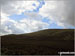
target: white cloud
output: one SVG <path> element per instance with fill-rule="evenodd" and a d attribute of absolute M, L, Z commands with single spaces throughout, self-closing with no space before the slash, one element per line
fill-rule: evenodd
<path fill-rule="evenodd" d="M 32 20 L 28 19 L 24 19 L 20 21 L 19 22 L 9 18 L 7 17 L 13 14 L 20 14 L 25 11 L 29 11 L 27 10 L 31 11 L 37 7 L 39 3 L 36 1 L 21 1 L 7 0 L 0 0 L 1 10 L 1 22 L 0 35 L 13 34 L 17 34 L 24 33 L 31 32 L 43 29 L 44 27 L 45 29 L 45 25 L 49 25 L 40 21 L 38 21 L 35 19 Z M 31 5 L 34 3 L 36 4 L 36 7 Z M 31 17 L 29 14 L 30 17 L 29 18 L 37 18 L 37 16 L 33 17 Z M 36 12 L 35 14 L 37 15 Z M 38 16 L 38 18 L 39 18 L 39 17 Z"/>
<path fill-rule="evenodd" d="M 31 11 L 36 8 L 39 4 L 36 0 L 34 1 L 28 1 L 22 0 L 24 1 L 14 0 L 0 0 L 1 10 L 2 8 L 1 12 L 4 13 L 9 14 L 7 15 L 16 14 L 20 14 L 25 11 L 27 10 L 31 10 Z M 37 6 L 32 6 L 33 3 L 37 4 L 35 5 Z"/>
<path fill-rule="evenodd" d="M 41 20 L 43 19 L 43 17 L 37 13 L 35 12 L 25 12 L 24 15 L 28 16 L 30 19 Z"/>
<path fill-rule="evenodd" d="M 17 34 L 28 33 L 40 30 L 45 29 L 49 28 L 48 27 L 48 24 L 40 21 L 27 19 L 23 19 L 18 22 L 14 20 L 9 19 L 2 22 L 5 22 L 1 24 L 0 33 L 1 35 L 10 34 Z"/>
<path fill-rule="evenodd" d="M 48 27 L 48 24 L 44 22 L 43 22 L 39 19 L 37 19 L 41 17 L 36 13 L 34 13 L 30 14 L 32 13 L 28 13 L 26 14 L 30 17 L 24 19 L 18 20 L 20 21 L 16 21 L 14 20 L 9 18 L 7 14 L 3 13 L 1 13 L 1 22 L 0 35 L 13 34 L 17 34 L 28 33 L 40 30 L 45 29 L 49 28 Z M 37 16 L 32 16 L 35 15 Z"/>
<path fill-rule="evenodd" d="M 70 25 L 74 26 L 74 10 L 75 12 L 74 8 L 75 10 L 74 6 L 75 4 L 74 0 L 65 0 L 67 1 L 63 0 L 58 1 L 60 0 L 52 0 L 48 1 L 46 0 L 45 2 L 45 6 L 44 4 L 42 8 L 40 8 L 40 10 L 39 14 L 41 14 L 42 15 L 50 18 L 50 20 L 57 22 L 57 23 L 59 26 L 63 26 L 66 27 Z"/>
<path fill-rule="evenodd" d="M 72 10 L 73 6 L 72 6 L 74 3 L 70 1 L 71 2 L 67 1 L 66 2 L 64 1 L 46 1 L 45 5 L 42 5 L 44 6 L 40 9 L 40 13 L 38 14 L 39 13 L 36 13 L 32 12 L 34 13 L 29 13 L 25 12 L 25 16 L 26 15 L 30 16 L 26 19 L 26 18 L 19 21 L 16 21 L 12 19 L 11 19 L 7 17 L 13 14 L 20 14 L 25 11 L 29 11 L 27 10 L 31 11 L 36 8 L 37 8 L 38 5 L 39 7 L 39 3 L 36 1 L 21 1 L 7 0 L 0 0 L 1 9 L 0 13 L 1 11 L 1 17 L 0 15 L 1 19 L 1 24 L 0 33 L 1 35 L 8 34 L 14 34 L 27 33 L 36 31 L 44 29 L 47 29 L 49 25 L 49 24 L 46 23 L 41 21 L 42 19 L 42 18 L 39 14 L 41 14 L 41 15 L 50 17 L 50 20 L 54 21 L 52 22 L 56 21 L 59 26 L 67 26 L 65 25 L 69 24 L 73 25 L 74 21 L 73 23 L 74 20 L 73 15 L 73 8 Z M 37 6 L 32 6 L 33 3 L 37 4 L 35 5 Z"/>
<path fill-rule="evenodd" d="M 44 29 L 47 29 L 48 28 L 48 24 L 41 21 L 38 21 L 34 19 L 29 20 L 31 19 L 24 19 L 20 21 L 20 22 L 26 26 L 24 29 L 25 30 L 26 28 L 27 31 L 25 32 L 32 32 Z"/>

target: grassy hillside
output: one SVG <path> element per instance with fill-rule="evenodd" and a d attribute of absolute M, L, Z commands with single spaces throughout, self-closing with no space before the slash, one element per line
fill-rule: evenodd
<path fill-rule="evenodd" d="M 48 30 L 44 30 L 32 33 L 26 34 L 21 34 L 17 35 L 11 34 L 12 35 L 1 36 L 1 49 L 2 55 L 4 54 L 7 55 L 11 55 L 9 54 L 14 55 L 52 55 L 53 54 L 54 55 L 59 53 L 57 52 L 64 51 L 74 51 L 74 30 L 72 29 L 46 29 Z"/>

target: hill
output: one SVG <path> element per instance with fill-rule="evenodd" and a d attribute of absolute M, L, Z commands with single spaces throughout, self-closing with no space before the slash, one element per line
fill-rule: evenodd
<path fill-rule="evenodd" d="M 46 29 L 48 30 L 43 30 L 36 32 L 25 34 L 21 34 L 17 35 L 13 34 L 9 35 L 1 36 L 1 52 L 3 56 L 3 54 L 8 55 L 22 55 L 20 54 L 25 55 L 55 55 L 59 53 L 57 52 L 64 51 L 74 51 L 74 29 Z"/>

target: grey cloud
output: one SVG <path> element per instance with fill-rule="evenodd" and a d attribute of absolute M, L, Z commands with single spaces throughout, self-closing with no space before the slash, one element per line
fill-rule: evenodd
<path fill-rule="evenodd" d="M 59 22 L 62 23 L 64 26 L 67 27 L 67 26 L 75 26 L 74 22 L 75 22 L 75 0 L 51 0 L 49 1 L 49 0 L 45 0 L 46 4 L 49 4 L 46 6 L 44 5 L 45 7 L 43 7 L 40 10 L 41 13 L 42 13 L 43 16 L 43 14 L 49 16 L 51 18 L 52 17 L 52 20 L 54 20 L 55 22 L 57 22 L 57 23 Z M 54 3 L 52 3 L 52 5 L 51 5 L 51 2 L 50 1 L 55 1 Z M 53 8 L 51 7 L 52 6 L 54 5 L 55 7 Z M 50 3 L 49 2 L 50 2 Z"/>

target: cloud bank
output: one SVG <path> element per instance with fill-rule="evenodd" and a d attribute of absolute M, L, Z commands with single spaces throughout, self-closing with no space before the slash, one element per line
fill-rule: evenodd
<path fill-rule="evenodd" d="M 74 23 L 74 13 L 75 9 L 74 11 L 75 7 L 74 8 L 75 3 L 74 0 L 65 0 L 67 1 L 63 0 L 58 1 L 60 0 L 48 0 L 42 1 L 46 4 L 41 4 L 42 5 L 40 8 L 39 5 L 40 5 L 40 2 L 36 1 L 38 0 L 33 1 L 35 0 L 31 1 L 27 1 L 23 0 L 22 1 L 18 0 L 14 1 L 15 0 L 0 0 L 0 7 L 1 5 L 0 10 L 1 16 L 0 14 L 1 20 L 0 18 L 1 22 L 0 35 L 13 34 L 15 34 L 28 33 L 44 29 L 47 29 L 50 25 L 51 24 L 55 22 L 58 24 L 56 25 L 62 26 L 66 28 L 71 25 L 71 26 L 75 26 Z M 14 14 L 21 15 L 23 12 L 24 14 L 24 15 L 28 16 L 28 18 L 24 18 L 18 21 L 15 20 L 8 17 Z M 45 17 L 48 17 L 50 21 L 50 23 L 44 22 L 41 20 Z M 36 12 L 26 12 L 28 11 L 32 11 L 36 9 L 37 8 L 38 10 L 38 6 L 39 7 L 39 11 L 38 13 Z M 32 5 L 35 4 L 35 6 Z"/>
<path fill-rule="evenodd" d="M 42 8 L 40 8 L 40 10 L 39 14 L 41 14 L 42 15 L 50 18 L 50 20 L 57 22 L 58 25 L 66 27 L 70 25 L 75 26 L 74 23 L 74 13 L 75 9 L 74 4 L 75 6 L 75 1 L 73 0 L 45 0 L 45 6 L 44 4 Z"/>
<path fill-rule="evenodd" d="M 48 27 L 47 28 L 48 24 L 43 22 L 40 20 L 35 19 L 35 18 L 34 16 L 33 19 L 31 14 L 31 17 L 30 17 L 23 19 L 22 19 L 18 21 L 13 20 L 9 18 L 4 14 L 2 14 L 1 20 L 1 24 L 0 33 L 1 35 L 12 34 L 17 34 L 28 33 L 40 30 L 45 29 L 49 28 Z M 37 13 L 36 16 L 38 16 Z"/>
<path fill-rule="evenodd" d="M 15 1 L 11 0 L 13 1 L 8 0 L 4 1 L 6 0 L 0 0 L 1 10 L 1 22 L 0 35 L 13 34 L 17 34 L 28 33 L 40 30 L 48 28 L 48 26 L 47 28 L 48 24 L 43 22 L 40 20 L 41 16 L 40 16 L 36 13 L 32 12 L 32 13 L 25 12 L 27 13 L 24 14 L 28 16 L 28 18 L 24 18 L 18 21 L 15 21 L 15 20 L 8 17 L 9 16 L 11 16 L 13 14 L 20 14 L 26 11 L 31 11 L 35 9 L 37 8 L 35 7 L 39 6 L 39 2 L 35 1 Z M 32 6 L 32 4 L 35 4 L 36 6 Z M 38 20 L 38 18 L 39 18 L 39 19 Z"/>
<path fill-rule="evenodd" d="M 21 0 L 23 1 L 19 0 L 0 0 L 1 10 L 2 8 L 1 12 L 4 13 L 9 14 L 7 15 L 16 14 L 20 14 L 25 11 L 31 10 L 31 11 L 36 8 L 37 8 L 38 5 L 40 4 L 35 0 L 36 1 L 27 1 Z M 36 7 L 34 6 L 31 5 L 34 3 L 36 4 Z"/>

